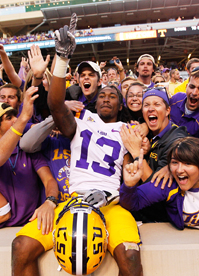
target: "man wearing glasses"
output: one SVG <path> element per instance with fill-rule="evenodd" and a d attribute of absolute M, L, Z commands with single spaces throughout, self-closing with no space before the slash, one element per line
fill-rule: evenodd
<path fill-rule="evenodd" d="M 169 99 L 167 93 L 165 89 L 160 87 L 155 87 L 157 88 L 148 89 L 143 96 L 142 103 L 142 111 L 144 119 L 150 131 L 152 139 L 151 140 L 151 148 L 148 153 L 143 162 L 144 169 L 144 173 L 142 178 L 142 182 L 147 182 L 151 180 L 155 172 L 159 171 L 159 170 L 167 165 L 167 152 L 170 146 L 176 139 L 187 136 L 186 128 L 177 126 L 172 123 L 169 118 L 170 112 Z M 128 128 L 123 125 L 121 132 L 122 141 L 127 149 L 135 160 L 138 160 L 140 150 L 142 146 L 142 138 L 139 132 L 134 132 L 132 128 Z M 141 219 L 144 222 L 152 222 L 157 221 L 159 222 L 168 221 L 164 206 L 161 202 L 153 205 L 133 214 L 137 221 Z"/>
<path fill-rule="evenodd" d="M 186 89 L 186 94 L 180 92 L 175 94 L 170 100 L 171 111 L 170 116 L 171 114 L 171 120 L 176 124 L 180 126 L 186 126 L 187 128 L 188 133 L 193 136 L 199 138 L 199 67 L 198 65 L 191 73 Z"/>

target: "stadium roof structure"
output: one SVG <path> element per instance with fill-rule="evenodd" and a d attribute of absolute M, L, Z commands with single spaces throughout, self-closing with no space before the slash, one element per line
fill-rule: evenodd
<path fill-rule="evenodd" d="M 77 40 L 82 42 L 78 44 L 75 52 L 71 61 L 72 68 L 75 68 L 78 63 L 83 60 L 94 60 L 99 61 L 109 60 L 114 56 L 118 56 L 126 67 L 129 60 L 129 66 L 134 64 L 139 56 L 144 53 L 152 54 L 157 61 L 160 55 L 162 60 L 167 61 L 177 60 L 179 62 L 187 59 L 188 54 L 199 57 L 199 50 L 198 46 L 199 38 L 199 29 L 198 25 L 199 19 L 192 20 L 193 17 L 199 18 L 199 0 L 128 0 L 102 1 L 96 0 L 89 3 L 84 3 L 91 0 L 71 0 L 70 4 L 48 8 L 40 8 L 41 17 L 38 16 L 33 24 L 34 20 L 30 17 L 20 22 L 22 29 L 26 23 L 30 31 L 46 31 L 50 29 L 57 29 L 70 22 L 70 18 L 73 12 L 76 12 L 78 16 L 78 29 L 88 29 L 92 27 L 94 35 L 99 36 L 97 41 L 93 36 L 88 44 L 85 38 L 77 38 Z M 146 29 L 147 25 L 151 26 L 153 30 L 156 30 L 156 36 L 147 36 Z M 45 50 L 42 52 L 53 55 L 54 53 L 53 44 L 50 48 L 44 45 Z M 111 36 L 110 41 L 99 37 L 101 34 Z M 19 54 L 13 52 L 12 59 L 17 62 Z M 140 33 L 134 30 L 138 24 L 141 29 Z M 162 29 L 167 29 L 163 36 L 158 31 Z M 6 27 L 6 22 L 0 22 L 0 27 Z M 179 15 L 183 20 L 179 22 L 175 20 Z M 121 33 L 124 33 L 125 39 L 121 39 Z M 27 53 L 22 51 L 24 56 Z M 113 32 L 114 28 L 118 30 Z M 29 11 L 28 14 L 33 14 Z M 12 28 L 8 26 L 7 29 Z"/>

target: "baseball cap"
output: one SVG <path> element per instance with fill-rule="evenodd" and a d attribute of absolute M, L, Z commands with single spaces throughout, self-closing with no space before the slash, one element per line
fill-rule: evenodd
<path fill-rule="evenodd" d="M 149 54 L 144 54 L 140 56 L 137 61 L 137 65 L 143 58 L 146 58 L 152 61 L 154 65 L 155 63 L 154 57 Z"/>
<path fill-rule="evenodd" d="M 100 79 L 102 76 L 101 70 L 100 68 L 95 62 L 89 61 L 84 61 L 80 63 L 78 67 L 78 73 L 80 74 L 83 68 L 86 67 L 90 66 L 97 74 L 98 72 Z"/>
<path fill-rule="evenodd" d="M 171 71 L 170 70 L 169 68 L 165 68 L 161 71 L 164 73 L 167 71 Z"/>
<path fill-rule="evenodd" d="M 162 87 L 155 87 L 157 88 L 153 88 L 146 90 L 146 91 L 143 96 L 142 101 L 143 102 L 146 97 L 153 96 L 157 96 L 161 98 L 169 105 L 169 98 L 167 93 L 166 88 Z"/>
<path fill-rule="evenodd" d="M 6 103 L 2 102 L 0 102 L 0 117 L 2 117 L 7 111 L 11 110 L 15 110 L 13 107 L 9 106 L 4 109 L 3 107 L 2 109 L 2 105 Z"/>

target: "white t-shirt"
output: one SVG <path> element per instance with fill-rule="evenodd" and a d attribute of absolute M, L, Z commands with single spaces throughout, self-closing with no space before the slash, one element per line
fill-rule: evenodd
<path fill-rule="evenodd" d="M 185 225 L 190 227 L 199 228 L 199 193 L 198 189 L 192 189 L 190 190 L 185 192 L 185 196 L 183 204 L 183 217 L 184 223 Z"/>
<path fill-rule="evenodd" d="M 70 177 L 69 181 L 70 185 L 69 191 L 71 192 L 83 190 L 96 189 L 109 191 L 119 189 L 124 156 L 127 152 L 127 151 L 122 142 L 119 131 L 123 123 L 122 122 L 110 123 L 104 123 L 97 114 L 92 113 L 87 110 L 83 110 L 80 114 L 79 118 L 75 118 L 77 123 L 76 133 L 71 143 L 71 154 Z"/>

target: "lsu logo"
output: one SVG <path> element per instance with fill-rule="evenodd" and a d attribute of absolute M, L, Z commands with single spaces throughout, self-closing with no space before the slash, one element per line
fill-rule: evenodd
<path fill-rule="evenodd" d="M 158 155 L 155 153 L 151 152 L 150 155 L 151 158 L 155 159 L 156 162 L 158 158 Z"/>
<path fill-rule="evenodd" d="M 93 118 L 89 116 L 87 119 L 88 120 L 86 121 L 95 122 Z"/>

